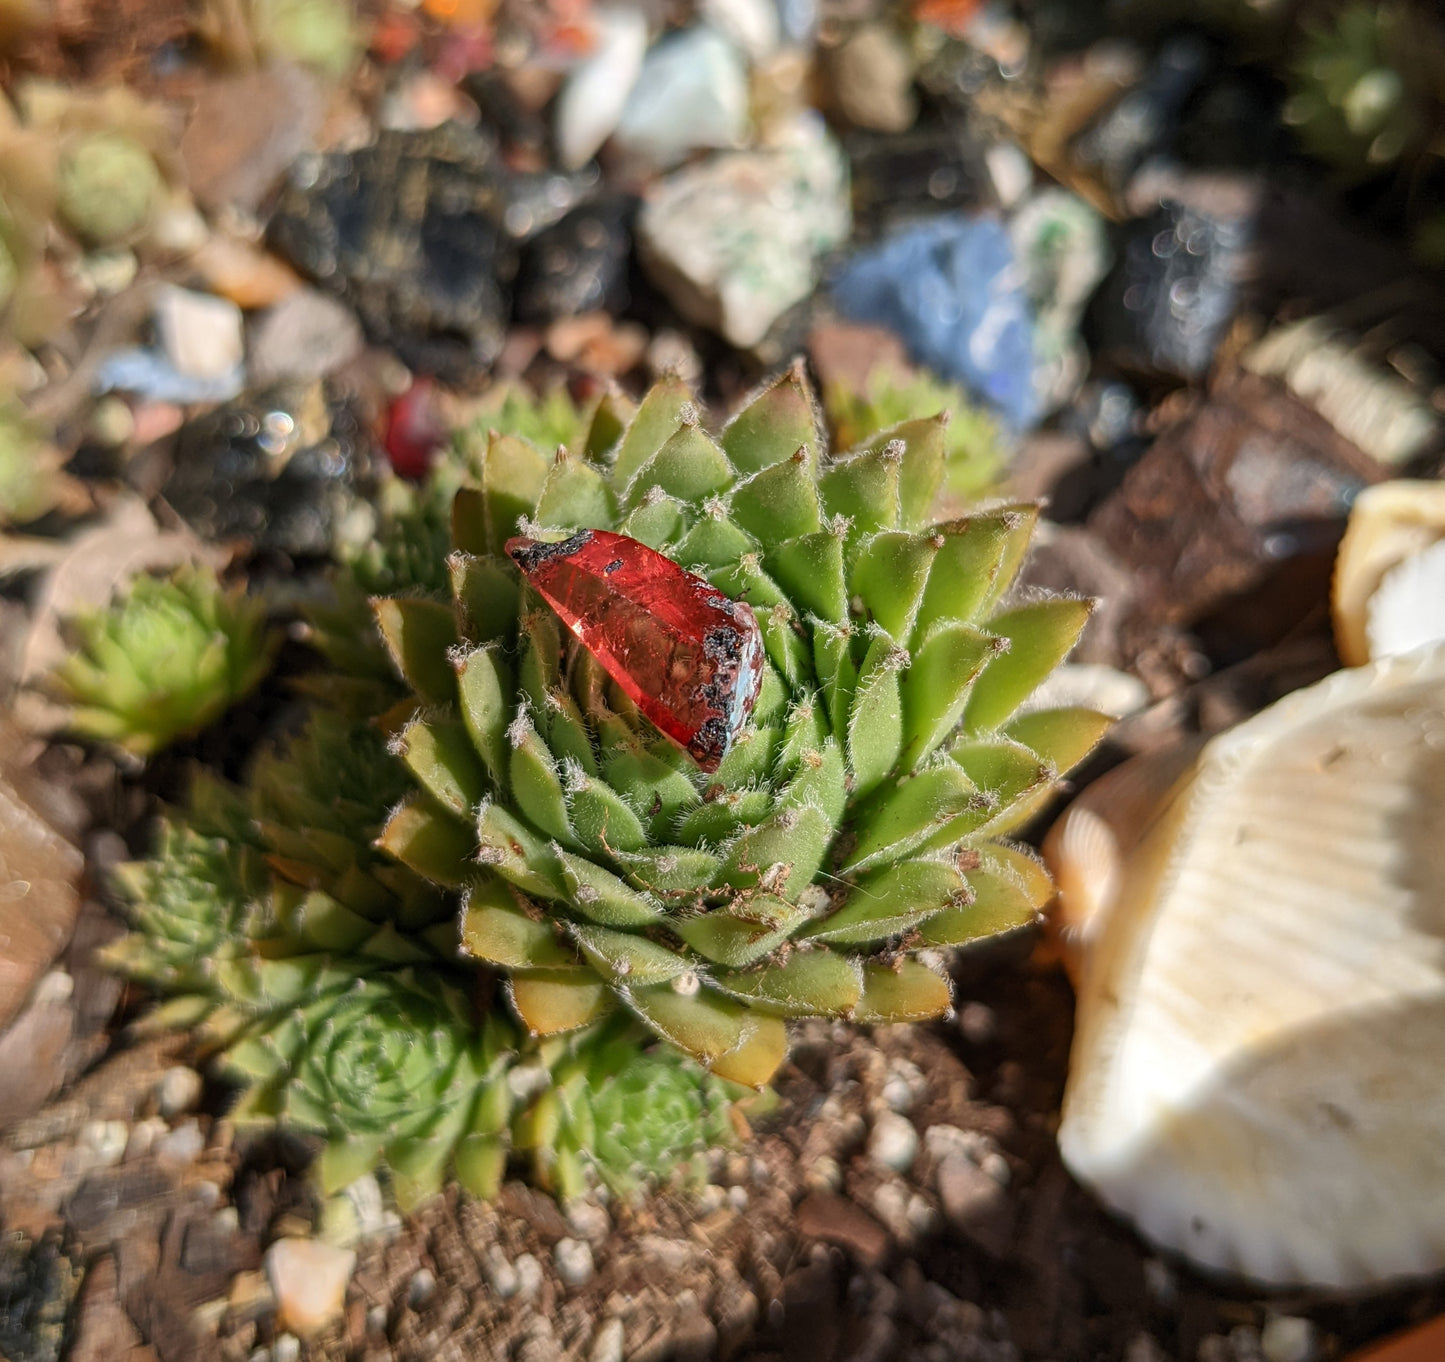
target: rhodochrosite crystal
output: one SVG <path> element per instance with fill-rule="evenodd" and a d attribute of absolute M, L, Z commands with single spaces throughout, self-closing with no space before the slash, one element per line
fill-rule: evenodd
<path fill-rule="evenodd" d="M 685 748 L 705 771 L 714 772 L 753 710 L 762 681 L 764 652 L 760 630 L 750 606 L 734 601 L 700 577 L 634 539 L 601 530 L 585 530 L 557 544 L 520 537 L 507 541 L 506 551 L 581 643 L 661 731 Z"/>

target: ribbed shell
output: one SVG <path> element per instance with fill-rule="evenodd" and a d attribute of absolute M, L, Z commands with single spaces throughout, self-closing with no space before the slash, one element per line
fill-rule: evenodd
<path fill-rule="evenodd" d="M 1212 741 L 1122 859 L 1112 902 L 1100 905 L 1080 974 L 1077 1030 L 1059 1140 L 1068 1167 L 1153 1240 L 1200 1263 L 1271 1283 L 1353 1288 L 1445 1268 L 1445 648 L 1335 674 Z M 1108 788 L 1095 786 L 1065 816 L 1107 818 Z M 1068 845 L 1062 831 L 1053 846 L 1056 863 Z"/>

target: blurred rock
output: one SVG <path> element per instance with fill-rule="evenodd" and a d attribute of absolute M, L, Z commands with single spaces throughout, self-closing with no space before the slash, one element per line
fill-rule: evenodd
<path fill-rule="evenodd" d="M 314 1240 L 284 1237 L 272 1244 L 265 1254 L 265 1268 L 277 1301 L 278 1323 L 303 1339 L 313 1336 L 341 1315 L 347 1289 L 356 1261 L 355 1251 L 340 1249 Z"/>
<path fill-rule="evenodd" d="M 1215 59 L 1207 43 L 1197 35 L 1185 34 L 1165 41 L 1143 79 L 1117 102 L 1094 125 L 1073 141 L 1070 159 L 1087 174 L 1099 180 L 1116 198 L 1122 194 L 1131 176 L 1150 155 L 1165 148 L 1177 125 L 1181 110 L 1208 73 Z"/>
<path fill-rule="evenodd" d="M 889 1248 L 889 1234 L 870 1214 L 848 1199 L 831 1192 L 815 1190 L 807 1194 L 795 1209 L 797 1228 L 800 1235 L 844 1248 L 865 1266 L 877 1266 L 886 1258 Z"/>
<path fill-rule="evenodd" d="M 1010 220 L 1009 229 L 1015 253 L 1024 273 L 1024 288 L 1034 315 L 1034 385 L 1041 412 L 1055 411 L 1075 394 L 1088 372 L 1088 352 L 1077 330 L 1087 302 L 1109 268 L 1110 258 L 1104 222 L 1097 212 L 1076 195 L 1059 188 L 1041 190 L 1023 202 Z"/>
<path fill-rule="evenodd" d="M 201 245 L 188 262 L 211 292 L 228 299 L 244 310 L 266 307 L 277 303 L 302 286 L 300 278 L 276 257 L 247 242 L 214 233 Z"/>
<path fill-rule="evenodd" d="M 241 312 L 238 307 L 228 300 L 167 284 L 157 288 L 154 303 L 154 318 L 158 336 L 166 356 L 177 373 L 198 379 L 217 380 L 234 375 L 244 360 Z"/>
<path fill-rule="evenodd" d="M 808 353 L 822 389 L 838 384 L 849 390 L 861 393 L 866 389 L 869 378 L 877 369 L 899 375 L 901 381 L 910 371 L 905 347 L 897 335 L 887 328 L 827 320 L 814 327 L 808 338 Z"/>
<path fill-rule="evenodd" d="M 910 220 L 955 208 L 976 208 L 988 199 L 988 179 L 981 153 L 970 136 L 951 125 L 934 123 L 897 136 L 855 132 L 844 140 L 852 171 L 853 203 L 861 228 L 875 235 L 897 220 Z"/>
<path fill-rule="evenodd" d="M 993 1256 L 1002 1257 L 1007 1253 L 1013 1237 L 1014 1212 L 1005 1190 L 996 1179 L 966 1156 L 950 1152 L 940 1160 L 935 1176 L 944 1217 L 952 1228 Z"/>
<path fill-rule="evenodd" d="M 396 397 L 387 410 L 383 446 L 393 471 L 403 478 L 420 482 L 430 470 L 437 452 L 449 437 L 451 430 L 434 382 L 424 376 L 415 379 L 405 391 Z"/>
<path fill-rule="evenodd" d="M 67 1077 L 66 1054 L 74 1032 L 73 983 L 69 975 L 56 970 L 40 979 L 29 1002 L 0 1034 L 0 1131 L 33 1114 L 56 1093 Z M 0 940 L 6 925 L 0 912 Z"/>
<path fill-rule="evenodd" d="M 630 198 L 614 197 L 583 205 L 532 238 L 523 249 L 517 277 L 515 307 L 516 317 L 523 322 L 544 321 L 596 311 L 621 312 L 628 302 L 627 274 L 631 245 L 630 223 L 636 206 Z"/>
<path fill-rule="evenodd" d="M 374 145 L 352 153 L 305 157 L 294 166 L 269 227 L 272 244 L 297 268 L 354 308 L 372 340 L 393 346 L 413 369 L 465 378 L 496 357 L 504 337 L 516 256 L 504 223 L 508 202 L 505 180 L 493 144 L 479 133 L 448 123 L 423 133 L 382 132 Z"/>
<path fill-rule="evenodd" d="M 765 151 L 723 154 L 700 166 L 679 171 L 660 183 L 645 202 L 638 220 L 638 244 L 643 263 L 665 295 L 688 320 L 717 331 L 742 349 L 762 342 L 772 324 L 792 305 L 806 298 L 814 287 L 817 256 L 844 241 L 850 225 L 846 169 L 841 154 L 818 122 L 810 119 L 796 124 L 787 145 Z"/>
<path fill-rule="evenodd" d="M 593 48 L 587 58 L 572 70 L 555 104 L 554 138 L 558 163 L 565 169 L 576 169 L 588 162 L 615 129 L 641 72 L 648 41 L 648 20 L 639 8 L 610 4 L 594 10 Z"/>
<path fill-rule="evenodd" d="M 313 147 L 325 113 L 325 98 L 315 79 L 299 68 L 282 63 L 251 72 L 212 79 L 199 88 L 179 148 L 192 192 L 202 205 L 213 210 L 231 205 L 254 214 L 294 160 Z"/>
<path fill-rule="evenodd" d="M 62 1356 L 75 1355 L 66 1338 L 74 1303 L 87 1272 L 84 1263 L 61 1252 L 60 1235 L 50 1234 L 34 1242 L 18 1231 L 0 1237 L 0 1355 L 22 1362 L 54 1362 Z"/>
<path fill-rule="evenodd" d="M 1134 614 L 1143 633 L 1162 623 L 1193 626 L 1214 615 L 1228 656 L 1241 656 L 1279 638 L 1311 610 L 1323 610 L 1335 551 L 1350 503 L 1362 487 L 1383 477 L 1382 471 L 1322 419 L 1278 385 L 1246 373 L 1217 386 L 1199 409 L 1159 437 L 1087 523 L 1131 572 L 1137 591 Z"/>
<path fill-rule="evenodd" d="M 913 64 L 910 52 L 891 25 L 873 22 L 858 29 L 831 53 L 828 65 L 834 103 L 846 119 L 856 127 L 888 133 L 902 133 L 913 125 L 919 111 L 913 88 Z"/>
<path fill-rule="evenodd" d="M 630 371 L 642 361 L 648 346 L 648 334 L 640 324 L 629 322 L 618 323 L 605 313 L 596 312 L 557 320 L 547 331 L 545 342 L 547 351 L 553 358 L 586 372 L 609 377 L 617 377 Z"/>
<path fill-rule="evenodd" d="M 1170 199 L 1148 216 L 1129 224 L 1118 262 L 1100 290 L 1091 313 L 1105 357 L 1135 371 L 1164 373 L 1187 379 L 1202 376 L 1212 364 L 1217 346 L 1237 309 L 1252 236 L 1252 212 L 1236 202 L 1224 198 L 1215 206 L 1192 206 Z"/>
<path fill-rule="evenodd" d="M 178 434 L 173 468 L 161 491 L 167 502 L 204 539 L 214 542 L 247 542 L 256 548 L 296 555 L 323 555 L 330 551 L 337 528 L 357 504 L 357 489 L 370 475 L 369 439 L 349 409 L 330 410 L 320 385 L 286 385 L 245 397 L 189 422 Z"/>
<path fill-rule="evenodd" d="M 613 134 L 615 147 L 660 169 L 671 169 L 695 150 L 740 147 L 747 126 L 749 93 L 746 67 L 737 48 L 726 37 L 705 25 L 698 25 L 663 37 L 648 53 Z"/>
<path fill-rule="evenodd" d="M 774 0 L 699 0 L 699 13 L 708 24 L 730 39 L 747 54 L 751 61 L 760 62 L 772 55 L 781 40 L 779 7 Z"/>
<path fill-rule="evenodd" d="M 144 401 L 187 405 L 227 401 L 240 392 L 244 382 L 244 369 L 239 366 L 217 377 L 203 377 L 181 372 L 164 352 L 150 349 L 125 348 L 112 351 L 100 364 L 95 373 L 94 390 L 98 393 L 121 391 L 135 394 Z"/>
<path fill-rule="evenodd" d="M 881 244 L 856 254 L 833 281 L 831 294 L 840 311 L 853 320 L 889 326 L 902 337 L 912 357 L 938 374 L 963 383 L 998 410 L 1015 427 L 1027 427 L 1038 415 L 1032 384 L 1032 324 L 1008 233 L 990 218 L 940 218 L 896 231 Z"/>
<path fill-rule="evenodd" d="M 358 354 L 364 345 L 361 327 L 352 311 L 341 303 L 317 290 L 302 287 L 255 318 L 250 329 L 249 377 L 252 387 L 263 388 L 286 380 L 305 381 L 326 377 Z"/>

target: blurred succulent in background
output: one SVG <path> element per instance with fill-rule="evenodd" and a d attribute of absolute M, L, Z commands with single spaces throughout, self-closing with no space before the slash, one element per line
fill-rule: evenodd
<path fill-rule="evenodd" d="M 268 671 L 278 640 L 267 628 L 265 603 L 247 596 L 244 586 L 223 589 L 209 569 L 181 568 L 169 579 L 141 576 L 108 608 L 78 614 L 66 622 L 73 651 L 50 675 L 51 690 L 70 707 L 69 730 L 83 736 L 112 743 L 137 756 L 150 756 L 179 737 L 195 735 L 255 688 Z"/>
<path fill-rule="evenodd" d="M 85 499 L 77 484 L 62 472 L 64 456 L 48 439 L 42 426 L 25 414 L 17 403 L 0 401 L 0 527 L 27 524 L 59 506 L 65 506 Z"/>
<path fill-rule="evenodd" d="M 294 61 L 332 79 L 344 76 L 353 66 L 363 47 L 354 7 L 341 0 L 201 0 L 195 23 L 196 33 L 224 63 L 249 66 L 268 61 Z"/>
<path fill-rule="evenodd" d="M 862 395 L 842 383 L 832 383 L 824 390 L 824 411 L 836 445 L 849 450 L 919 414 L 949 413 L 944 440 L 944 487 L 955 498 L 978 497 L 993 488 L 1006 468 L 1007 450 L 998 422 L 959 387 L 938 379 L 924 370 L 905 376 L 883 367 L 872 372 Z"/>
<path fill-rule="evenodd" d="M 1379 4 L 1350 0 L 1320 24 L 1305 31 L 1302 54 L 1293 62 L 1289 76 L 1292 92 L 1284 111 L 1286 121 L 1294 126 L 1305 149 L 1351 178 L 1367 178 L 1401 161 L 1412 162 L 1423 153 L 1440 156 L 1440 122 L 1445 106 L 1445 29 L 1427 7 L 1400 2 Z"/>

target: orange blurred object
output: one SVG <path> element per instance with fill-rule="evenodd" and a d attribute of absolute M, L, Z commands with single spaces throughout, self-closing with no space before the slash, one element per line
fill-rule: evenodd
<path fill-rule="evenodd" d="M 1441 1362 L 1445 1357 L 1445 1315 L 1441 1315 L 1421 1325 L 1405 1331 L 1350 1355 L 1346 1362 Z"/>
<path fill-rule="evenodd" d="M 954 37 L 964 38 L 982 6 L 982 0 L 915 0 L 912 10 L 912 17 L 918 22 L 935 27 Z"/>
<path fill-rule="evenodd" d="M 486 25 L 491 21 L 497 6 L 497 0 L 422 0 L 421 7 L 426 14 L 440 22 L 452 27 L 477 27 Z"/>
<path fill-rule="evenodd" d="M 420 38 L 421 29 L 414 12 L 392 8 L 384 12 L 377 22 L 371 36 L 368 50 L 383 64 L 393 64 L 400 61 L 415 48 Z"/>

